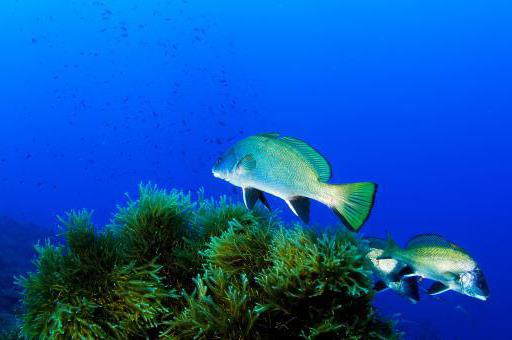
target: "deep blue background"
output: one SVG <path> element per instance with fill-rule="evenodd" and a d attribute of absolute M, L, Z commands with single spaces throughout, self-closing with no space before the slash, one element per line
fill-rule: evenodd
<path fill-rule="evenodd" d="M 507 1 L 304 1 L 294 0 L 112 1 L 4 0 L 0 6 L 0 215 L 48 226 L 56 224 L 55 216 L 73 208 L 93 208 L 98 226 L 106 223 L 125 192 L 134 193 L 140 181 L 150 181 L 164 187 L 194 190 L 204 186 L 208 195 L 228 194 L 240 200 L 240 193 L 211 176 L 211 164 L 231 142 L 254 133 L 276 131 L 306 140 L 322 152 L 333 165 L 333 182 L 372 180 L 381 184 L 373 214 L 361 233 L 383 237 L 389 230 L 400 243 L 417 233 L 438 232 L 467 249 L 477 259 L 488 278 L 492 295 L 486 303 L 449 292 L 437 300 L 429 298 L 414 306 L 387 291 L 378 296 L 377 303 L 385 314 L 401 313 L 402 327 L 414 338 L 510 338 L 510 289 L 512 278 L 510 260 L 511 221 L 512 33 L 512 5 Z M 328 209 L 315 204 L 311 221 L 324 224 L 337 222 Z M 284 203 L 272 199 L 273 206 L 282 208 L 285 219 L 292 219 Z"/>

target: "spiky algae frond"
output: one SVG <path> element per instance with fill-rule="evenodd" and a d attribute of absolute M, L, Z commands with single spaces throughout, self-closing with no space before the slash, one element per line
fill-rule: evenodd
<path fill-rule="evenodd" d="M 57 246 L 47 243 L 37 247 L 36 272 L 17 280 L 23 288 L 24 313 L 22 323 L 22 334 L 28 338 L 99 338 L 114 339 L 137 338 L 209 338 L 236 339 L 290 337 L 317 338 L 381 338 L 394 336 L 390 324 L 379 320 L 370 303 L 372 294 L 368 269 L 358 239 L 345 232 L 317 235 L 298 226 L 288 230 L 272 215 L 259 210 L 251 211 L 224 198 L 218 201 L 204 199 L 202 193 L 195 203 L 190 196 L 179 191 L 165 191 L 150 185 L 142 185 L 139 190 L 140 197 L 119 208 L 110 225 L 99 233 L 91 223 L 90 213 L 84 211 L 71 213 L 63 220 L 65 244 Z"/>
<path fill-rule="evenodd" d="M 23 300 L 25 311 L 23 318 L 23 334 L 29 338 L 40 338 L 63 339 L 77 337 L 89 339 L 96 338 L 124 338 L 144 333 L 154 326 L 157 315 L 168 312 L 162 301 L 170 295 L 161 282 L 159 275 L 161 267 L 152 262 L 139 265 L 128 263 L 121 257 L 119 244 L 111 232 L 96 233 L 90 221 L 90 213 L 82 211 L 69 213 L 66 220 L 62 220 L 65 227 L 63 235 L 67 242 L 66 246 L 54 246 L 48 243 L 36 247 L 39 256 L 35 262 L 36 272 L 18 279 L 18 283 L 23 287 Z"/>
<path fill-rule="evenodd" d="M 205 253 L 206 261 L 204 274 L 195 279 L 196 287 L 195 293 L 184 295 L 188 306 L 171 323 L 167 334 L 180 338 L 201 338 L 236 339 L 294 337 L 313 338 L 321 337 L 348 338 L 381 338 L 394 336 L 390 324 L 382 321 L 376 316 L 370 303 L 371 293 L 370 271 L 366 266 L 366 261 L 356 238 L 348 233 L 325 234 L 318 236 L 299 227 L 289 230 L 279 226 L 260 223 L 243 226 L 234 222 L 231 227 L 218 237 L 212 238 Z"/>

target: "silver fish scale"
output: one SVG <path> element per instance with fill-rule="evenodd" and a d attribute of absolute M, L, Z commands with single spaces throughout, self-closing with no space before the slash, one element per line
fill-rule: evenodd
<path fill-rule="evenodd" d="M 241 181 L 248 184 L 257 183 L 259 187 L 265 191 L 282 198 L 287 198 L 299 195 L 307 195 L 313 193 L 315 184 L 318 185 L 318 179 L 315 172 L 303 158 L 301 155 L 281 141 L 276 138 L 254 138 L 253 142 L 248 139 L 246 145 L 241 146 L 246 154 L 252 154 L 256 162 L 255 169 L 247 173 L 241 174 Z"/>
<path fill-rule="evenodd" d="M 462 252 L 453 249 L 434 247 L 421 247 L 405 250 L 407 256 L 414 262 L 418 264 L 422 267 L 434 269 L 439 272 L 445 272 L 460 273 L 473 270 L 476 266 L 476 264 L 470 256 Z"/>

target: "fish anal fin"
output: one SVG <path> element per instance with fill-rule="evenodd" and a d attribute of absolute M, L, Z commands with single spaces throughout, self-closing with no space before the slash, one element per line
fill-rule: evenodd
<path fill-rule="evenodd" d="M 444 284 L 440 282 L 434 282 L 427 291 L 428 294 L 431 295 L 437 295 L 445 292 L 449 290 L 450 288 Z"/>
<path fill-rule="evenodd" d="M 305 224 L 309 224 L 310 206 L 310 202 L 309 198 L 300 196 L 289 198 L 286 202 L 294 214 L 300 218 Z"/>

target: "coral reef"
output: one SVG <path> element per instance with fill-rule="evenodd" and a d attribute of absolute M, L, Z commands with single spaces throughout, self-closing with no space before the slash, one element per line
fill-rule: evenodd
<path fill-rule="evenodd" d="M 141 185 L 138 200 L 129 199 L 125 206 L 119 207 L 110 224 L 101 231 L 91 224 L 91 213 L 86 211 L 72 212 L 62 219 L 64 245 L 46 243 L 37 247 L 36 271 L 18 279 L 23 292 L 22 334 L 28 338 L 110 338 L 114 339 L 139 338 L 263 339 L 280 337 L 297 338 L 392 338 L 397 336 L 391 322 L 383 320 L 376 314 L 371 304 L 372 295 L 371 276 L 362 243 L 353 235 L 344 231 L 316 233 L 299 226 L 287 227 L 274 216 L 258 209 L 251 211 L 224 198 L 217 201 L 205 198 L 201 191 L 197 200 L 193 201 L 190 195 L 177 191 L 168 192 L 149 185 Z"/>

